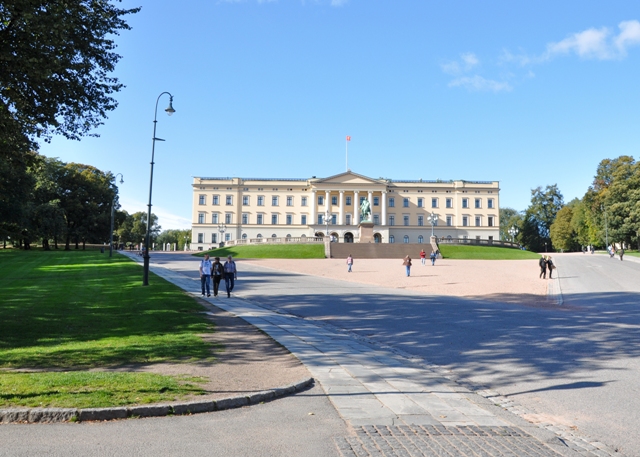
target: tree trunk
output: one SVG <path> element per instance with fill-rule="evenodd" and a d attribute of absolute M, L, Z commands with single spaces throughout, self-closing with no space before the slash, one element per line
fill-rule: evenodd
<path fill-rule="evenodd" d="M 83 239 L 82 242 L 82 250 L 85 250 L 86 244 L 86 239 Z"/>
<path fill-rule="evenodd" d="M 79 248 L 79 239 L 76 235 L 75 240 L 75 249 L 78 250 Z"/>
<path fill-rule="evenodd" d="M 46 238 L 43 238 L 42 243 L 43 250 L 48 251 L 50 250 L 50 247 L 48 238 L 44 237 Z"/>
<path fill-rule="evenodd" d="M 65 251 L 66 251 L 70 250 L 70 234 L 67 233 L 65 241 Z"/>

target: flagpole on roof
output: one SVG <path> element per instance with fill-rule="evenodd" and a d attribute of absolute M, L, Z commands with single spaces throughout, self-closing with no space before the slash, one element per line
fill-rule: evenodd
<path fill-rule="evenodd" d="M 351 138 L 351 137 L 347 135 L 346 138 L 346 169 L 347 173 L 349 171 L 348 162 L 348 144 Z"/>

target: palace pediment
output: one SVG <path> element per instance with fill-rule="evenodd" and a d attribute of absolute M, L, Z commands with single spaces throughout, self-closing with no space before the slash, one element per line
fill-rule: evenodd
<path fill-rule="evenodd" d="M 375 179 L 349 171 L 340 174 L 317 180 L 313 184 L 348 184 L 352 185 L 369 184 L 386 185 L 385 180 Z"/>

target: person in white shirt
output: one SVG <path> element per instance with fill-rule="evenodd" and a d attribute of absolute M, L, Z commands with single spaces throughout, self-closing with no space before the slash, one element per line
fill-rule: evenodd
<path fill-rule="evenodd" d="M 201 281 L 201 295 L 205 297 L 205 287 L 206 289 L 206 296 L 210 298 L 211 282 L 212 262 L 211 262 L 208 254 L 205 254 L 204 258 L 201 262 L 199 269 Z"/>

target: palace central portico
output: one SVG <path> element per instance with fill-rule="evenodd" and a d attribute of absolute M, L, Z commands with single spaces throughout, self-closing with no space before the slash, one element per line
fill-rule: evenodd
<path fill-rule="evenodd" d="M 274 238 L 304 238 L 318 236 L 332 236 L 337 242 L 360 242 L 360 206 L 366 198 L 370 203 L 373 228 L 373 243 L 428 243 L 432 228 L 429 217 L 433 213 L 435 218 L 434 235 L 438 237 L 488 239 L 499 239 L 499 186 L 497 181 L 439 181 L 374 179 L 349 171 L 328 178 L 292 179 L 195 177 L 193 181 L 193 236 L 192 245 L 198 249 L 206 249 L 222 241 Z"/>

